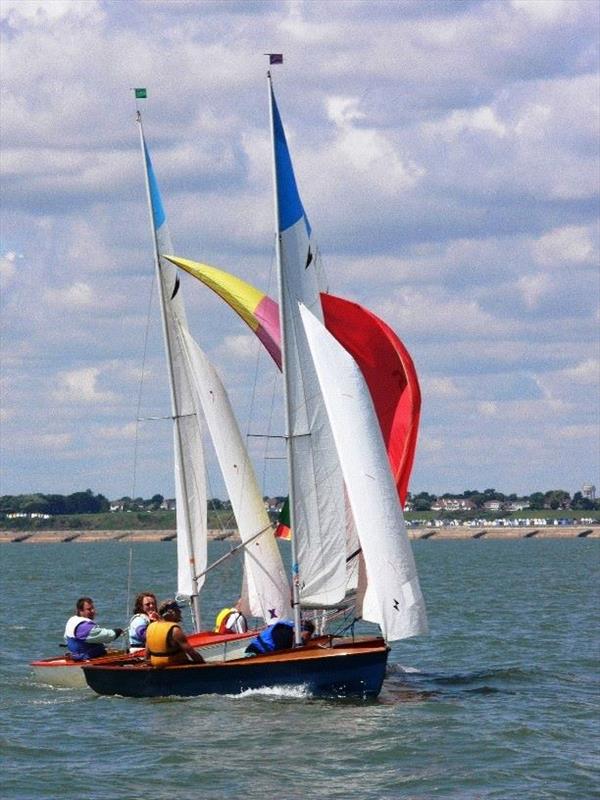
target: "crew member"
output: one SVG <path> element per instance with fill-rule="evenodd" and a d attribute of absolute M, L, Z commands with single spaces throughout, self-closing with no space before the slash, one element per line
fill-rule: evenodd
<path fill-rule="evenodd" d="M 157 603 L 156 596 L 150 592 L 141 592 L 136 598 L 133 610 L 133 615 L 130 620 L 128 629 L 129 647 L 129 653 L 136 652 L 144 649 L 146 645 L 146 630 L 151 621 L 158 621 L 160 618 L 157 609 Z"/>
<path fill-rule="evenodd" d="M 268 627 L 253 639 L 245 651 L 247 655 L 260 655 L 293 647 L 294 641 L 294 622 L 287 620 L 281 620 L 276 623 Z M 304 621 L 301 628 L 302 644 L 306 644 L 310 639 L 314 633 L 315 627 L 312 621 Z"/>
<path fill-rule="evenodd" d="M 216 616 L 214 633 L 221 634 L 245 633 L 248 629 L 246 617 L 239 610 L 241 600 L 239 600 L 232 608 L 223 608 Z"/>
<path fill-rule="evenodd" d="M 88 597 L 82 597 L 77 600 L 75 615 L 71 616 L 66 624 L 64 635 L 67 646 L 73 660 L 81 661 L 106 655 L 105 644 L 110 643 L 122 635 L 124 629 L 118 628 L 102 628 L 94 622 L 96 612 L 92 598 Z"/>
<path fill-rule="evenodd" d="M 167 600 L 161 604 L 159 610 L 160 620 L 149 623 L 146 633 L 146 658 L 152 666 L 156 667 L 193 662 L 198 663 L 204 663 L 204 659 L 190 644 L 180 625 L 181 621 L 181 610 L 176 600 Z"/>

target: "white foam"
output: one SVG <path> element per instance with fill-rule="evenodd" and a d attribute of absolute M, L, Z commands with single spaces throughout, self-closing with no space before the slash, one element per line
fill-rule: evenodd
<path fill-rule="evenodd" d="M 262 696 L 279 698 L 300 699 L 306 699 L 312 696 L 306 685 L 299 685 L 289 686 L 283 685 L 281 686 L 267 686 L 254 689 L 248 689 L 236 695 L 226 695 L 234 699 L 240 699 L 255 696 Z"/>

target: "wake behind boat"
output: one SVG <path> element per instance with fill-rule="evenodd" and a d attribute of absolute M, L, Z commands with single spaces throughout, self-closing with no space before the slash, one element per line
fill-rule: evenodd
<path fill-rule="evenodd" d="M 298 191 L 288 147 L 269 73 L 268 80 L 273 160 L 279 299 L 280 358 L 283 376 L 292 554 L 291 615 L 287 582 L 281 576 L 279 553 L 272 533 L 252 496 L 261 499 L 252 479 L 253 472 L 225 393 L 212 366 L 190 335 L 178 306 L 181 288 L 172 263 L 186 265 L 172 255 L 164 231 L 165 214 L 139 120 L 156 249 L 155 258 L 163 303 L 163 318 L 173 396 L 184 387 L 192 400 L 189 409 L 174 402 L 176 464 L 186 466 L 193 454 L 185 435 L 191 417 L 196 428 L 202 409 L 225 479 L 236 515 L 245 552 L 245 571 L 249 600 L 267 623 L 293 615 L 294 648 L 252 657 L 159 668 L 124 659 L 106 664 L 83 664 L 87 682 L 97 693 L 141 697 L 237 693 L 250 689 L 279 686 L 305 686 L 313 695 L 375 697 L 381 689 L 389 650 L 388 642 L 427 633 L 426 611 L 401 510 L 416 440 L 416 427 L 396 425 L 394 414 L 381 417 L 381 400 L 386 394 L 377 388 L 377 372 L 395 371 L 390 365 L 370 364 L 359 356 L 368 349 L 373 323 L 364 313 L 325 326 L 321 258 Z M 351 607 L 349 625 L 360 619 L 379 625 L 384 638 L 322 637 L 302 644 L 302 614 L 311 614 L 321 621 Z M 198 596 L 205 571 L 190 549 L 194 563 L 189 594 L 199 614 Z M 418 418 L 418 385 L 415 374 L 411 396 L 413 421 Z M 179 490 L 186 489 L 176 468 Z M 191 477 L 198 483 L 198 464 Z M 350 340 L 364 336 L 358 347 Z M 260 556 L 254 547 L 263 544 Z"/>

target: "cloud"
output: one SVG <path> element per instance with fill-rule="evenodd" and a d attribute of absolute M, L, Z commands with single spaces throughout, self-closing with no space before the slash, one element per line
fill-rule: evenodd
<path fill-rule="evenodd" d="M 591 229 L 587 226 L 566 226 L 561 228 L 554 229 L 540 237 L 533 245 L 533 254 L 537 263 L 546 266 L 561 267 L 566 263 L 578 265 L 582 264 L 597 265 L 598 261 L 598 251 L 593 242 Z"/>
<path fill-rule="evenodd" d="M 598 382 L 600 378 L 600 360 L 591 358 L 576 365 L 575 367 L 564 370 L 564 374 L 565 378 L 579 384 L 593 384 Z"/>
<path fill-rule="evenodd" d="M 41 447 L 52 451 L 65 449 L 70 445 L 73 439 L 72 435 L 69 433 L 48 433 L 35 437 L 35 443 Z"/>
<path fill-rule="evenodd" d="M 138 426 L 135 422 L 131 422 L 124 425 L 114 426 L 103 426 L 98 429 L 98 437 L 109 440 L 134 440 L 138 435 L 142 435 Z"/>
<path fill-rule="evenodd" d="M 14 251 L 9 251 L 0 256 L 0 277 L 3 283 L 8 283 L 15 276 L 17 269 L 16 262 L 19 257 L 22 258 L 22 256 L 18 256 Z"/>
<path fill-rule="evenodd" d="M 102 18 L 101 5 L 95 0 L 52 0 L 51 4 L 44 0 L 3 0 L 0 15 L 0 19 L 12 27 L 19 27 L 25 24 L 30 25 L 44 26 L 50 23 L 62 20 L 66 17 L 82 20 L 87 19 L 88 22 L 95 22 Z"/>
<path fill-rule="evenodd" d="M 541 301 L 548 295 L 551 290 L 553 285 L 550 279 L 546 274 L 539 273 L 534 275 L 526 275 L 519 279 L 518 284 L 518 288 L 522 296 L 526 306 L 531 309 L 538 307 Z"/>
<path fill-rule="evenodd" d="M 502 490 L 528 491 L 548 485 L 576 486 L 599 471 L 597 455 L 573 434 L 597 422 L 595 353 L 598 319 L 598 4 L 585 2 L 453 2 L 203 3 L 183 3 L 2 2 L 1 99 L 3 136 L 2 277 L 3 371 L 12 409 L 3 425 L 7 490 L 76 490 L 74 479 L 114 497 L 129 492 L 133 418 L 170 416 L 170 403 L 157 301 L 150 302 L 154 263 L 131 86 L 147 86 L 149 99 L 138 103 L 177 253 L 233 271 L 274 296 L 275 240 L 267 98 L 263 81 L 265 49 L 282 49 L 286 63 L 272 75 L 300 191 L 326 266 L 329 289 L 371 309 L 394 327 L 413 355 L 423 387 L 423 416 L 413 484 L 429 490 L 463 489 L 483 475 Z M 233 313 L 204 287 L 181 276 L 192 332 L 221 372 L 237 412 L 243 419 L 256 374 L 256 342 Z M 140 437 L 141 492 L 173 494 L 170 425 L 157 422 Z M 265 430 L 279 376 L 264 356 L 265 382 L 252 390 L 261 419 L 251 427 Z M 50 449 L 20 452 L 32 425 L 40 436 L 70 435 L 58 463 Z M 286 491 L 285 471 L 276 465 L 267 494 Z M 147 373 L 137 414 L 142 359 Z"/>
<path fill-rule="evenodd" d="M 45 294 L 47 302 L 51 305 L 56 307 L 65 308 L 81 307 L 83 308 L 91 306 L 93 302 L 93 294 L 92 289 L 88 284 L 81 282 L 77 282 L 72 285 L 63 289 L 48 289 Z"/>
<path fill-rule="evenodd" d="M 102 403 L 111 403 L 117 398 L 113 392 L 100 390 L 97 385 L 101 370 L 97 367 L 87 367 L 60 373 L 57 377 L 57 386 L 53 393 L 53 397 L 60 402 L 91 404 Z"/>

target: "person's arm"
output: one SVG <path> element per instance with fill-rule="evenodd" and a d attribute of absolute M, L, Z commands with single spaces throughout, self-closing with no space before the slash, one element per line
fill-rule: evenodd
<path fill-rule="evenodd" d="M 114 629 L 107 628 L 103 628 L 96 624 L 90 621 L 89 626 L 86 622 L 78 625 L 75 631 L 75 637 L 88 643 L 93 644 L 104 644 L 112 642 L 122 634 L 122 629 L 118 628 Z"/>
<path fill-rule="evenodd" d="M 172 629 L 172 641 L 177 644 L 180 649 L 185 652 L 190 660 L 196 663 L 205 663 L 203 657 L 191 646 L 181 628 L 177 627 Z"/>

